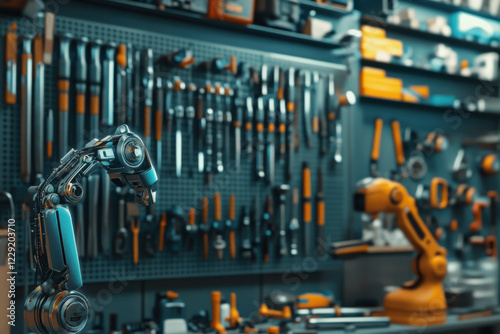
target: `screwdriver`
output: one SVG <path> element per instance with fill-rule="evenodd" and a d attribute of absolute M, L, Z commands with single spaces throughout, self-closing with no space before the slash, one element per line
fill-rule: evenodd
<path fill-rule="evenodd" d="M 167 214 L 165 213 L 164 212 L 161 216 L 159 227 L 160 227 L 159 234 L 158 252 L 162 252 L 164 247 L 165 231 L 167 224 Z"/>
<path fill-rule="evenodd" d="M 287 153 L 286 174 L 286 178 L 289 182 L 292 178 L 292 173 L 293 169 L 295 144 L 297 140 L 296 137 L 295 124 L 295 68 L 289 68 L 286 75 L 287 84 L 286 87 L 286 98 L 287 120 L 287 138 L 288 144 Z"/>
<path fill-rule="evenodd" d="M 32 45 L 32 36 L 25 36 L 23 40 L 23 46 L 21 62 L 21 142 L 21 176 L 22 182 L 27 183 L 31 181 L 31 172 L 32 164 L 31 157 L 32 149 L 31 144 L 32 126 L 32 77 L 33 62 Z"/>
<path fill-rule="evenodd" d="M 223 251 L 226 246 L 226 242 L 223 239 L 223 230 L 224 226 L 222 222 L 221 211 L 221 198 L 220 193 L 216 192 L 214 195 L 214 221 L 212 226 L 215 233 L 215 239 L 213 243 L 213 246 L 216 251 L 217 257 L 219 260 L 223 258 Z"/>
<path fill-rule="evenodd" d="M 271 242 L 274 235 L 275 224 L 273 214 L 273 207 L 272 196 L 268 195 L 266 198 L 265 208 L 264 212 L 263 219 L 265 226 L 265 240 L 263 246 L 263 263 L 269 263 L 270 250 Z"/>
<path fill-rule="evenodd" d="M 149 148 L 151 144 L 151 111 L 153 95 L 153 82 L 154 78 L 153 61 L 153 51 L 150 47 L 144 52 L 143 59 L 143 77 L 144 99 L 143 115 L 144 119 L 144 135 L 145 139 L 144 142 L 147 148 Z"/>
<path fill-rule="evenodd" d="M 209 227 L 208 223 L 209 207 L 209 202 L 208 197 L 204 196 L 202 200 L 202 223 L 200 226 L 200 228 L 203 233 L 203 251 L 204 259 L 207 260 L 209 255 Z"/>
<path fill-rule="evenodd" d="M 228 219 L 226 222 L 226 227 L 228 228 L 229 232 L 229 245 L 230 255 L 231 259 L 235 259 L 236 255 L 235 233 L 237 228 L 237 224 L 235 218 L 235 195 L 231 193 L 230 197 L 229 206 L 229 214 Z"/>
<path fill-rule="evenodd" d="M 198 93 L 196 111 L 197 127 L 198 139 L 197 143 L 198 157 L 198 172 L 203 173 L 205 169 L 205 162 L 204 143 L 206 128 L 206 119 L 204 116 L 203 100 L 204 100 L 205 88 L 199 88 Z"/>
<path fill-rule="evenodd" d="M 34 84 L 33 117 L 34 124 L 33 127 L 33 133 L 34 139 L 33 143 L 34 147 L 33 151 L 34 163 L 33 165 L 34 169 L 34 173 L 37 180 L 41 180 L 43 173 L 43 165 L 44 163 L 43 156 L 44 119 L 44 114 L 45 78 L 45 65 L 43 62 L 43 39 L 40 34 L 33 39 Z"/>
<path fill-rule="evenodd" d="M 194 138 L 195 134 L 194 123 L 195 112 L 194 99 L 194 95 L 197 89 L 196 85 L 190 83 L 187 88 L 188 104 L 186 110 L 186 114 L 188 131 L 187 136 L 188 134 L 188 165 L 187 167 L 189 176 L 192 177 L 194 173 Z M 200 136 L 199 132 L 197 135 Z"/>
<path fill-rule="evenodd" d="M 164 102 L 164 95 L 162 79 L 158 77 L 156 80 L 156 101 L 155 124 L 155 136 L 157 152 L 157 172 L 159 176 L 161 174 L 162 160 L 162 136 L 163 124 Z"/>
<path fill-rule="evenodd" d="M 256 154 L 255 161 L 256 171 L 255 175 L 257 180 L 261 180 L 265 178 L 264 161 L 264 147 L 265 143 L 264 134 L 263 129 L 264 131 L 264 117 L 265 113 L 264 108 L 264 100 L 261 96 L 257 100 L 257 108 L 255 116 L 256 130 L 257 134 L 256 143 Z"/>
<path fill-rule="evenodd" d="M 133 262 L 136 266 L 139 262 L 139 240 L 140 224 L 138 219 L 132 219 L 131 224 L 131 229 L 133 237 Z"/>
<path fill-rule="evenodd" d="M 304 161 L 302 172 L 303 184 L 302 193 L 303 213 L 304 235 L 304 245 L 305 255 L 311 255 L 311 242 L 312 234 L 311 219 L 312 215 L 311 204 L 311 177 L 310 170 L 308 164 Z"/>
<path fill-rule="evenodd" d="M 46 143 L 46 154 L 47 158 L 51 159 L 53 156 L 53 146 L 54 126 L 54 121 L 53 110 L 49 108 L 47 116 Z"/>
<path fill-rule="evenodd" d="M 274 181 L 275 171 L 275 142 L 274 138 L 275 126 L 275 115 L 276 117 L 275 108 L 275 99 L 271 98 L 268 100 L 267 121 L 267 129 L 266 152 L 267 150 L 266 159 L 266 169 L 265 173 L 267 182 L 268 184 L 273 185 Z"/>
<path fill-rule="evenodd" d="M 318 173 L 317 175 L 318 179 L 316 199 L 316 216 L 318 231 L 318 240 L 317 238 L 318 246 L 318 252 L 321 257 L 324 253 L 324 235 L 325 213 L 324 191 L 323 188 L 323 174 L 321 166 L 318 169 Z"/>
<path fill-rule="evenodd" d="M 71 67 L 70 58 L 70 46 L 72 35 L 68 34 L 64 34 L 60 39 L 60 48 L 59 71 L 58 89 L 59 93 L 59 154 L 61 157 L 65 155 L 68 150 L 68 133 L 69 129 L 68 122 L 69 100 L 70 76 Z"/>
<path fill-rule="evenodd" d="M 189 218 L 188 223 L 186 226 L 186 231 L 188 235 L 187 246 L 187 250 L 191 252 L 194 248 L 195 242 L 195 235 L 196 237 L 198 231 L 198 227 L 196 224 L 196 210 L 192 207 L 189 211 Z"/>
<path fill-rule="evenodd" d="M 18 37 L 16 31 L 18 27 L 16 22 L 10 24 L 8 33 L 6 35 L 5 50 L 6 72 L 5 95 L 5 104 L 16 104 L 17 84 L 17 59 Z"/>
<path fill-rule="evenodd" d="M 184 106 L 182 102 L 182 94 L 186 87 L 185 82 L 181 81 L 179 77 L 174 77 L 174 91 L 176 96 L 175 117 L 175 173 L 177 177 L 181 177 L 182 161 L 182 127 L 182 120 L 184 117 Z"/>

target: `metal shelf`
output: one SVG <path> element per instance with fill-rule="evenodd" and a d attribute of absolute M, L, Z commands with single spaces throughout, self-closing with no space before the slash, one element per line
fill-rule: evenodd
<path fill-rule="evenodd" d="M 402 64 L 382 62 L 374 60 L 362 59 L 360 64 L 364 66 L 369 66 L 391 70 L 410 73 L 435 77 L 440 77 L 445 79 L 456 80 L 460 80 L 463 82 L 478 83 L 476 82 L 494 83 L 491 81 L 487 81 L 474 77 L 468 77 L 456 74 L 451 74 L 444 72 L 439 72 L 423 68 L 412 66 L 407 66 Z"/>
<path fill-rule="evenodd" d="M 312 0 L 299 0 L 300 7 L 305 10 L 309 10 L 310 11 L 314 10 L 317 14 L 320 14 L 326 16 L 334 17 L 338 17 L 342 16 L 351 12 L 352 11 L 346 11 L 332 5 L 326 4 L 320 4 Z"/>
<path fill-rule="evenodd" d="M 380 18 L 372 16 L 363 16 L 361 20 L 362 24 L 370 25 L 382 28 L 387 31 L 412 36 L 423 39 L 434 41 L 440 43 L 451 44 L 462 47 L 482 51 L 497 51 L 500 49 L 492 46 L 450 36 L 439 35 L 418 29 L 414 29 L 399 25 L 392 24 Z"/>
<path fill-rule="evenodd" d="M 85 0 L 85 1 L 107 6 L 116 7 L 131 10 L 145 14 L 152 15 L 174 19 L 180 19 L 186 21 L 194 22 L 205 25 L 243 32 L 244 33 L 270 37 L 274 37 L 278 39 L 284 39 L 295 42 L 327 48 L 335 48 L 340 47 L 338 43 L 332 40 L 322 39 L 316 39 L 304 34 L 257 25 L 252 24 L 246 25 L 240 25 L 207 18 L 199 14 L 177 9 L 167 8 L 163 10 L 159 10 L 156 6 L 149 4 L 134 1 L 124 0 Z"/>
<path fill-rule="evenodd" d="M 412 3 L 425 6 L 444 11 L 450 13 L 454 13 L 460 11 L 466 12 L 472 14 L 493 20 L 500 21 L 500 16 L 493 15 L 488 12 L 482 11 L 478 11 L 470 8 L 466 6 L 458 6 L 451 4 L 444 3 L 439 1 L 425 0 L 413 0 Z"/>

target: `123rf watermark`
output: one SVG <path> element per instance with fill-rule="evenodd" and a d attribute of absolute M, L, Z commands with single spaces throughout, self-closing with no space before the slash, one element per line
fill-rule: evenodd
<path fill-rule="evenodd" d="M 7 294 L 9 301 L 9 305 L 7 309 L 7 313 L 8 323 L 11 326 L 15 326 L 16 318 L 16 307 L 15 303 L 16 285 L 16 256 L 15 258 L 16 246 L 15 221 L 14 219 L 8 219 L 7 248 L 7 275 L 8 289 Z"/>

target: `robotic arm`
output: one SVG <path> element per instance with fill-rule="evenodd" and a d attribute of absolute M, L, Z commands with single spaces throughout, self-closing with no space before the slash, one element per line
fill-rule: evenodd
<path fill-rule="evenodd" d="M 62 334 L 79 333 L 86 325 L 89 315 L 89 304 L 85 296 L 76 290 L 83 285 L 71 216 L 67 205 L 79 203 L 84 197 L 83 180 L 97 170 L 99 166 L 106 170 L 111 180 L 119 187 L 130 186 L 136 193 L 137 201 L 146 206 L 153 205 L 156 200 L 156 184 L 158 179 L 147 150 L 142 140 L 125 125 L 121 125 L 114 134 L 100 140 L 94 139 L 83 148 L 78 150 L 70 150 L 61 160 L 60 166 L 54 169 L 49 177 L 37 187 L 31 187 L 29 192 L 33 194 L 33 201 L 31 229 L 31 256 L 43 283 L 30 293 L 24 304 L 24 316 L 29 329 L 38 334 Z"/>
<path fill-rule="evenodd" d="M 442 283 L 446 273 L 447 263 L 446 259 L 447 251 L 439 245 L 419 215 L 416 204 L 415 199 L 409 195 L 406 189 L 399 183 L 380 178 L 373 179 L 369 178 L 359 182 L 357 192 L 354 196 L 354 210 L 371 214 L 376 214 L 383 212 L 396 214 L 398 226 L 418 253 L 411 266 L 416 276 L 415 280 L 404 284 L 402 288 L 386 295 L 384 303 L 385 314 L 390 317 L 392 322 L 413 325 L 421 325 L 423 320 L 428 325 L 444 323 L 446 319 L 446 302 Z"/>

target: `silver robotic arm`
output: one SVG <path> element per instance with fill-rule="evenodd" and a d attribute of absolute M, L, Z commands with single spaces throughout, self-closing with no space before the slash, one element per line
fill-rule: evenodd
<path fill-rule="evenodd" d="M 153 205 L 156 200 L 156 184 L 158 179 L 147 150 L 142 140 L 125 125 L 121 125 L 114 134 L 100 140 L 94 139 L 81 149 L 69 151 L 61 160 L 61 165 L 54 169 L 49 177 L 37 187 L 29 188 L 33 195 L 33 203 L 31 229 L 31 256 L 43 283 L 30 293 L 25 302 L 24 311 L 25 320 L 30 330 L 38 334 L 66 334 L 79 333 L 86 325 L 89 315 L 89 305 L 85 296 L 76 290 L 83 285 L 71 216 L 67 205 L 79 203 L 84 197 L 83 181 L 100 167 L 106 170 L 111 180 L 118 186 L 123 187 L 127 185 L 135 191 L 137 201 L 146 206 Z"/>

